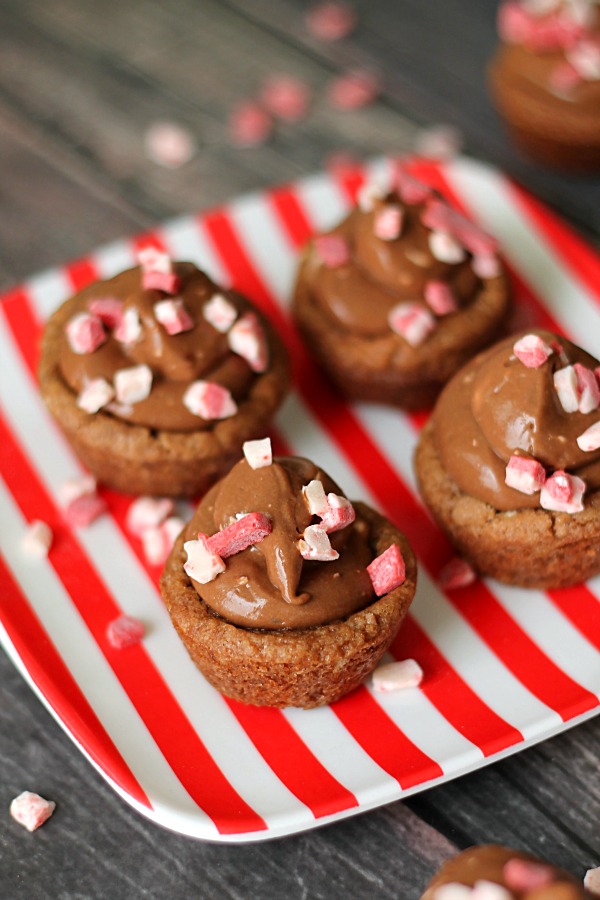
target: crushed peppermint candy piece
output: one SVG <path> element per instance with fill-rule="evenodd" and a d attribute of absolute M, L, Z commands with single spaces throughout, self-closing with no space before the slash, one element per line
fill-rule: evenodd
<path fill-rule="evenodd" d="M 419 686 L 423 678 L 423 671 L 420 665 L 413 658 L 381 664 L 373 672 L 372 678 L 373 690 L 380 692 L 388 692 L 402 690 Z"/>
<path fill-rule="evenodd" d="M 114 335 L 115 339 L 122 343 L 130 345 L 138 341 L 142 333 L 142 327 L 138 311 L 133 307 L 129 307 L 122 315 L 114 330 Z"/>
<path fill-rule="evenodd" d="M 41 559 L 47 556 L 49 550 L 53 539 L 53 532 L 48 524 L 40 520 L 33 520 L 28 526 L 21 539 L 21 548 L 24 554 L 30 558 Z"/>
<path fill-rule="evenodd" d="M 337 268 L 347 264 L 350 260 L 350 248 L 347 240 L 339 235 L 319 235 L 314 238 L 314 248 L 319 258 L 324 265 L 329 268 Z"/>
<path fill-rule="evenodd" d="M 429 280 L 426 284 L 424 290 L 424 296 L 428 305 L 437 316 L 443 316 L 454 312 L 458 309 L 458 305 L 452 289 L 448 283 L 440 280 Z"/>
<path fill-rule="evenodd" d="M 431 198 L 421 215 L 421 220 L 424 225 L 434 231 L 446 232 L 455 238 L 461 246 L 469 250 L 474 256 L 479 255 L 489 256 L 497 253 L 498 245 L 496 240 L 443 201 L 437 198 Z"/>
<path fill-rule="evenodd" d="M 183 396 L 183 403 L 190 413 L 209 421 L 229 418 L 237 413 L 237 405 L 228 389 L 216 383 L 199 380 L 190 384 Z"/>
<path fill-rule="evenodd" d="M 227 338 L 230 349 L 243 358 L 254 372 L 263 373 L 268 367 L 268 348 L 264 330 L 256 315 L 252 312 L 248 312 L 239 318 L 228 331 Z"/>
<path fill-rule="evenodd" d="M 236 308 L 220 293 L 213 295 L 209 301 L 203 307 L 202 312 L 204 317 L 215 329 L 221 333 L 226 333 L 231 327 L 235 321 L 238 315 Z"/>
<path fill-rule="evenodd" d="M 327 507 L 321 517 L 321 524 L 329 534 L 342 529 L 351 524 L 355 521 L 355 511 L 351 503 L 347 498 L 331 492 L 327 496 Z"/>
<path fill-rule="evenodd" d="M 547 14 L 532 10 L 515 0 L 510 0 L 501 4 L 498 15 L 498 29 L 500 37 L 508 43 L 522 44 L 534 52 L 565 50 L 573 46 L 585 31 L 585 22 L 570 10 L 568 6 L 563 10 L 553 9 Z"/>
<path fill-rule="evenodd" d="M 585 452 L 591 452 L 600 449 L 600 421 L 593 424 L 580 435 L 577 438 L 577 443 L 580 449 Z"/>
<path fill-rule="evenodd" d="M 152 371 L 145 363 L 116 371 L 113 379 L 117 402 L 127 404 L 134 404 L 145 400 L 150 394 L 152 385 L 153 375 Z"/>
<path fill-rule="evenodd" d="M 501 273 L 502 268 L 498 257 L 494 255 L 477 254 L 473 256 L 471 263 L 471 268 L 476 275 L 483 280 L 497 278 Z"/>
<path fill-rule="evenodd" d="M 297 121 L 301 119 L 307 114 L 311 99 L 311 91 L 308 85 L 303 80 L 287 74 L 276 74 L 268 77 L 263 84 L 260 91 L 260 99 L 264 108 L 272 115 L 286 121 Z"/>
<path fill-rule="evenodd" d="M 575 87 L 581 83 L 582 77 L 580 73 L 574 65 L 569 60 L 562 60 L 553 68 L 549 75 L 549 84 L 552 90 L 559 94 L 563 94 L 567 95 L 573 91 Z"/>
<path fill-rule="evenodd" d="M 356 25 L 356 13 L 351 5 L 340 0 L 326 0 L 315 5 L 307 12 L 305 20 L 309 33 L 318 39 L 330 42 L 339 40 L 349 35 L 354 29 Z"/>
<path fill-rule="evenodd" d="M 396 189 L 403 202 L 412 205 L 416 205 L 426 202 L 432 195 L 432 189 L 427 185 L 417 179 L 408 172 L 401 166 L 397 166 L 394 175 L 394 181 Z"/>
<path fill-rule="evenodd" d="M 546 481 L 546 475 L 544 467 L 538 460 L 513 454 L 510 458 L 506 467 L 505 482 L 508 486 L 520 492 L 531 495 L 540 490 Z"/>
<path fill-rule="evenodd" d="M 77 396 L 76 403 L 77 407 L 90 414 L 94 414 L 107 405 L 115 398 L 115 392 L 113 386 L 103 378 L 99 377 L 89 381 Z"/>
<path fill-rule="evenodd" d="M 441 262 L 449 264 L 457 264 L 463 262 L 467 256 L 464 247 L 449 233 L 445 231 L 434 230 L 430 232 L 428 239 L 429 248 L 434 258 Z"/>
<path fill-rule="evenodd" d="M 384 189 L 379 185 L 373 182 L 367 182 L 361 186 L 357 194 L 357 204 L 361 211 L 367 213 L 373 210 L 377 201 L 384 199 L 385 193 Z"/>
<path fill-rule="evenodd" d="M 97 483 L 95 477 L 89 473 L 84 475 L 78 476 L 66 479 L 62 482 L 59 488 L 59 493 L 62 503 L 66 505 L 84 495 L 95 493 L 97 488 Z"/>
<path fill-rule="evenodd" d="M 475 882 L 471 896 L 471 900 L 513 900 L 514 895 L 503 886 L 495 882 L 482 879 Z"/>
<path fill-rule="evenodd" d="M 120 650 L 137 645 L 143 637 L 145 632 L 145 627 L 141 621 L 131 616 L 124 614 L 111 621 L 108 625 L 106 631 L 106 636 L 109 643 L 114 649 Z"/>
<path fill-rule="evenodd" d="M 475 571 L 468 561 L 459 557 L 453 557 L 440 571 L 438 579 L 439 586 L 446 590 L 453 590 L 465 587 L 475 582 L 477 575 Z"/>
<path fill-rule="evenodd" d="M 403 211 L 398 205 L 392 204 L 386 204 L 375 213 L 373 225 L 373 231 L 375 236 L 380 239 L 386 241 L 393 241 L 400 237 L 403 221 Z"/>
<path fill-rule="evenodd" d="M 107 511 L 107 505 L 103 498 L 98 495 L 94 489 L 70 500 L 67 504 L 64 511 L 64 515 L 67 522 L 71 527 L 87 527 Z"/>
<path fill-rule="evenodd" d="M 555 881 L 554 873 L 551 867 L 545 864 L 521 859 L 516 857 L 507 861 L 503 868 L 503 876 L 507 886 L 512 890 L 526 893 L 545 886 Z"/>
<path fill-rule="evenodd" d="M 600 895 L 600 866 L 587 870 L 587 871 L 583 881 L 584 887 L 593 894 L 597 894 Z"/>
<path fill-rule="evenodd" d="M 456 882 L 451 882 L 437 886 L 432 895 L 432 900 L 471 900 L 472 896 L 472 891 L 470 887 Z"/>
<path fill-rule="evenodd" d="M 270 466 L 273 460 L 272 449 L 270 438 L 267 437 L 262 439 L 244 442 L 242 448 L 244 456 L 251 468 L 255 470 L 259 468 Z"/>
<path fill-rule="evenodd" d="M 578 404 L 578 408 L 579 412 L 586 414 L 597 409 L 600 404 L 600 387 L 592 370 L 584 366 L 579 363 L 575 363 L 573 367 L 577 381 L 577 389 L 579 397 Z"/>
<path fill-rule="evenodd" d="M 121 320 L 123 313 L 123 302 L 115 297 L 100 297 L 92 300 L 89 305 L 89 309 L 90 313 L 100 319 L 106 327 L 112 329 L 116 328 Z"/>
<path fill-rule="evenodd" d="M 373 102 L 379 95 L 382 87 L 380 77 L 373 71 L 366 69 L 355 69 L 347 72 L 332 80 L 328 88 L 327 94 L 330 104 L 339 110 L 353 110 L 361 108 Z"/>
<path fill-rule="evenodd" d="M 578 411 L 579 405 L 579 397 L 577 376 L 573 366 L 569 365 L 554 372 L 553 377 L 553 383 L 562 407 L 565 412 L 570 413 Z"/>
<path fill-rule="evenodd" d="M 251 512 L 243 515 L 234 522 L 208 538 L 208 545 L 211 551 L 224 559 L 236 554 L 261 541 L 271 533 L 272 527 L 271 520 L 266 514 L 259 512 Z"/>
<path fill-rule="evenodd" d="M 513 351 L 516 357 L 528 368 L 537 368 L 544 364 L 553 352 L 552 347 L 547 344 L 539 335 L 531 334 L 527 334 L 515 342 L 513 346 Z"/>
<path fill-rule="evenodd" d="M 400 549 L 396 544 L 392 544 L 381 554 L 374 559 L 366 568 L 369 575 L 376 595 L 381 596 L 388 593 L 404 583 L 406 575 L 405 564 Z"/>
<path fill-rule="evenodd" d="M 163 300 L 156 303 L 153 308 L 155 317 L 169 335 L 174 335 L 191 330 L 194 324 L 192 319 L 185 307 L 182 299 L 176 298 Z"/>
<path fill-rule="evenodd" d="M 407 303 L 396 304 L 389 312 L 388 322 L 391 329 L 406 340 L 412 346 L 419 346 L 436 327 L 436 320 L 430 311 L 417 303 Z"/>
<path fill-rule="evenodd" d="M 322 517 L 328 509 L 328 502 L 322 482 L 314 478 L 306 485 L 302 487 L 302 494 L 310 514 Z"/>
<path fill-rule="evenodd" d="M 304 531 L 303 536 L 297 543 L 298 548 L 303 558 L 308 560 L 325 561 L 332 561 L 339 558 L 339 553 L 332 547 L 327 533 L 322 524 L 309 525 Z"/>
<path fill-rule="evenodd" d="M 72 317 L 66 325 L 65 329 L 68 342 L 71 349 L 74 353 L 82 355 L 92 353 L 108 339 L 101 318 L 88 312 L 81 312 Z"/>
<path fill-rule="evenodd" d="M 252 100 L 245 100 L 235 106 L 231 112 L 228 124 L 230 138 L 235 145 L 241 147 L 253 147 L 264 143 L 270 138 L 273 127 L 273 120 L 267 111 L 258 103 Z"/>
<path fill-rule="evenodd" d="M 192 159 L 197 149 L 196 141 L 188 129 L 172 121 L 156 121 L 149 126 L 144 135 L 144 147 L 146 155 L 151 161 L 167 168 L 175 169 L 181 167 Z"/>
<path fill-rule="evenodd" d="M 28 791 L 24 791 L 12 800 L 10 806 L 10 814 L 18 823 L 26 828 L 29 832 L 33 832 L 45 822 L 53 813 L 56 807 L 56 802 L 47 800 L 36 793 Z"/>
<path fill-rule="evenodd" d="M 582 499 L 586 489 L 584 481 L 577 476 L 569 474 L 562 470 L 558 470 L 548 477 L 540 492 L 540 504 L 542 508 L 551 511 L 564 512 L 572 514 L 583 511 L 583 503 Z"/>
<path fill-rule="evenodd" d="M 174 501 L 169 498 L 157 498 L 146 496 L 142 496 L 135 499 L 128 508 L 125 520 L 125 526 L 130 533 L 137 537 L 141 537 L 144 531 L 151 528 L 156 528 L 170 516 L 174 510 Z"/>
<path fill-rule="evenodd" d="M 141 534 L 142 546 L 145 559 L 151 565 L 164 565 L 172 549 L 176 539 L 184 526 L 184 520 L 177 516 L 171 516 L 156 526 L 144 529 Z"/>
<path fill-rule="evenodd" d="M 225 563 L 210 547 L 208 543 L 208 536 L 199 531 L 197 540 L 192 540 L 184 542 L 184 549 L 187 555 L 187 559 L 183 566 L 186 573 L 191 579 L 201 584 L 205 584 L 215 579 L 217 575 L 225 571 Z"/>
<path fill-rule="evenodd" d="M 152 246 L 147 246 L 138 252 L 138 261 L 142 269 L 142 286 L 144 290 L 159 290 L 165 293 L 172 294 L 176 293 L 181 283 L 181 279 L 173 270 L 173 264 L 168 254 Z"/>
<path fill-rule="evenodd" d="M 582 79 L 587 80 L 600 80 L 600 40 L 597 38 L 585 37 L 580 40 L 571 48 L 565 54 L 568 61 L 574 68 Z"/>

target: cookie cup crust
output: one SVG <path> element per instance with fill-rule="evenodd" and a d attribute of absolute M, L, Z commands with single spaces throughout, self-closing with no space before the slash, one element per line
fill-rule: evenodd
<path fill-rule="evenodd" d="M 541 589 L 562 587 L 580 583 L 600 572 L 600 490 L 586 495 L 583 512 L 569 514 L 537 509 L 498 511 L 489 504 L 463 492 L 444 470 L 435 443 L 431 420 L 423 429 L 415 454 L 415 467 L 420 493 L 437 522 L 457 549 L 480 573 L 508 584 Z"/>
<path fill-rule="evenodd" d="M 208 430 L 193 432 L 169 432 L 129 423 L 101 410 L 91 415 L 78 408 L 75 393 L 63 379 L 59 366 L 59 349 L 65 324 L 77 310 L 76 298 L 70 298 L 48 320 L 43 336 L 38 374 L 41 394 L 50 412 L 60 425 L 76 453 L 99 481 L 125 493 L 179 496 L 192 496 L 204 492 L 240 458 L 244 441 L 263 436 L 288 389 L 289 371 L 287 352 L 269 322 L 255 309 L 267 336 L 270 362 L 268 371 L 256 377 L 245 399 L 240 402 L 235 416 L 217 421 Z"/>
<path fill-rule="evenodd" d="M 394 638 L 414 596 L 417 573 L 415 557 L 405 536 L 389 522 L 368 506 L 358 502 L 353 504 L 358 514 L 369 523 L 374 556 L 380 554 L 393 542 L 399 545 L 406 564 L 406 580 L 402 585 L 383 597 L 376 599 L 366 608 L 340 621 L 312 628 L 275 631 L 244 629 L 214 614 L 198 595 L 183 568 L 185 531 L 179 537 L 167 561 L 161 580 L 161 592 L 173 623 L 191 658 L 209 682 L 223 694 L 241 702 L 258 706 L 311 708 L 330 703 L 357 687 L 373 669 Z"/>
<path fill-rule="evenodd" d="M 311 291 L 307 276 L 310 268 L 308 250 L 300 262 L 293 298 L 293 313 L 298 326 L 311 352 L 342 393 L 353 399 L 385 403 L 407 409 L 416 409 L 431 406 L 442 388 L 452 375 L 477 352 L 496 340 L 501 335 L 511 304 L 510 286 L 506 274 L 485 283 L 478 296 L 465 309 L 439 320 L 437 329 L 419 346 L 413 348 L 393 332 L 381 337 L 366 337 L 346 330 L 340 326 L 322 309 Z"/>

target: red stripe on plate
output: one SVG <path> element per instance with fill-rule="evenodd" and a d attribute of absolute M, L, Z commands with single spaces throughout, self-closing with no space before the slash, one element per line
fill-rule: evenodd
<path fill-rule="evenodd" d="M 284 186 L 270 192 L 267 196 L 279 218 L 285 223 L 288 236 L 296 248 L 302 247 L 314 231 L 312 227 L 296 197 L 292 187 Z"/>
<path fill-rule="evenodd" d="M 76 735 L 78 741 L 92 760 L 102 768 L 113 782 L 136 801 L 147 808 L 152 808 L 151 803 L 64 663 L 11 573 L 0 555 L 0 604 L 3 625 L 18 655 L 36 687 L 71 734 Z"/>
<path fill-rule="evenodd" d="M 600 651 L 600 601 L 584 584 L 571 587 L 553 590 L 547 592 L 553 602 L 577 630 Z"/>
<path fill-rule="evenodd" d="M 96 269 L 88 258 L 84 258 L 71 263 L 64 267 L 63 271 L 67 274 L 75 292 L 80 291 L 94 281 L 97 277 Z"/>
<path fill-rule="evenodd" d="M 409 613 L 390 649 L 398 660 L 410 658 L 416 659 L 424 670 L 424 679 L 420 688 L 447 720 L 466 738 L 481 749 L 485 756 L 497 753 L 523 740 L 523 735 L 489 708 L 452 667 Z"/>
<path fill-rule="evenodd" d="M 2 297 L 1 308 L 10 326 L 15 344 L 35 379 L 40 355 L 40 342 L 42 331 L 42 326 L 28 301 L 28 297 L 24 288 L 18 288 Z"/>
<path fill-rule="evenodd" d="M 71 599 L 164 756 L 191 797 L 213 820 L 221 833 L 264 830 L 267 824 L 241 798 L 227 780 L 189 722 L 141 644 L 122 651 L 111 648 L 106 639 L 106 629 L 110 621 L 120 615 L 121 611 L 75 538 L 61 522 L 60 514 L 5 422 L 0 417 L 0 443 L 9 463 L 4 468 L 8 486 L 27 520 L 42 518 L 54 528 L 55 540 L 48 557 Z"/>
<path fill-rule="evenodd" d="M 316 818 L 335 814 L 359 805 L 355 796 L 335 779 L 313 754 L 279 710 L 265 707 L 250 707 L 226 698 L 228 703 L 242 726 L 263 757 L 286 787 L 303 803 L 308 806 Z"/>

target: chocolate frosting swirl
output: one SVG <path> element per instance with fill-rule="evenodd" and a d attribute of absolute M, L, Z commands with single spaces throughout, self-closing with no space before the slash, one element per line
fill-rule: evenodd
<path fill-rule="evenodd" d="M 87 311 L 93 300 L 108 297 L 123 301 L 123 311 L 136 310 L 142 325 L 140 338 L 129 345 L 117 340 L 111 330 L 107 329 L 107 340 L 91 353 L 80 354 L 73 352 L 64 333 L 60 350 L 60 371 L 67 384 L 76 392 L 80 392 L 92 379 L 103 378 L 110 383 L 118 370 L 141 364 L 147 364 L 153 372 L 152 390 L 147 398 L 131 405 L 113 403 L 104 410 L 126 421 L 158 430 L 186 432 L 211 428 L 213 423 L 191 413 L 183 403 L 183 396 L 190 383 L 198 379 L 214 382 L 228 389 L 236 401 L 245 397 L 255 377 L 247 362 L 229 349 L 227 334 L 220 333 L 205 318 L 202 311 L 205 304 L 216 294 L 223 294 L 240 315 L 251 307 L 244 299 L 232 291 L 223 292 L 192 263 L 176 263 L 173 270 L 181 279 L 181 285 L 177 292 L 193 322 L 192 329 L 170 336 L 154 316 L 154 304 L 166 298 L 162 291 L 142 289 L 140 268 L 130 269 L 109 280 L 95 282 L 80 292 L 74 313 Z"/>
<path fill-rule="evenodd" d="M 600 450 L 588 452 L 579 449 L 576 438 L 600 418 L 599 409 L 588 413 L 566 412 L 561 405 L 553 381 L 554 372 L 570 364 L 579 363 L 593 370 L 599 365 L 598 360 L 565 339 L 543 330 L 532 330 L 528 334 L 537 334 L 549 345 L 560 343 L 561 352 L 554 351 L 539 368 L 528 368 L 514 355 L 513 346 L 521 335 L 514 335 L 475 357 L 450 381 L 441 394 L 433 415 L 435 442 L 444 468 L 462 491 L 502 510 L 540 507 L 539 494 L 528 495 L 505 485 L 506 465 L 513 454 L 530 456 L 542 463 L 548 473 L 563 469 L 582 478 L 588 490 L 600 488 Z"/>
<path fill-rule="evenodd" d="M 319 521 L 311 516 L 302 494 L 302 488 L 312 480 L 322 481 L 326 493 L 342 494 L 339 487 L 314 464 L 301 457 L 275 458 L 270 466 L 252 469 L 245 459 L 240 461 L 229 474 L 206 494 L 186 530 L 186 539 L 193 540 L 201 532 L 210 536 L 233 522 L 239 513 L 262 512 L 270 517 L 273 531 L 262 541 L 227 559 L 225 571 L 207 584 L 192 582 L 201 599 L 216 613 L 236 625 L 269 630 L 318 626 L 341 619 L 365 607 L 374 600 L 374 593 L 366 567 L 375 555 L 370 545 L 368 524 L 358 516 L 354 523 L 330 535 L 331 544 L 340 554 L 337 560 L 324 562 L 304 560 L 296 546 L 306 527 Z"/>

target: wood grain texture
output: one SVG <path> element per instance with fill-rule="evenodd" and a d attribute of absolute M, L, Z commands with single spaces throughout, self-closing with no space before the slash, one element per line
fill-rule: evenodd
<path fill-rule="evenodd" d="M 360 157 L 411 150 L 419 127 L 442 121 L 456 123 L 464 133 L 468 152 L 502 166 L 591 235 L 600 232 L 600 180 L 568 178 L 535 168 L 514 153 L 487 99 L 484 72 L 495 43 L 495 0 L 385 0 L 356 2 L 360 28 L 346 40 L 329 46 L 313 39 L 304 28 L 306 4 L 289 0 L 127 0 L 52 0 L 5 0 L 0 6 L 0 282 L 4 288 L 40 269 L 77 257 L 102 244 L 182 214 L 224 202 L 240 193 L 295 178 L 319 169 L 330 152 L 346 150 Z M 600 718 L 496 765 L 410 799 L 315 831 L 263 844 L 231 846 L 202 843 L 168 833 L 140 817 L 113 792 L 73 746 L 3 655 L 0 665 L 0 896 L 8 898 L 221 898 L 225 900 L 370 898 L 416 900 L 434 869 L 457 849 L 479 842 L 499 840 L 548 857 L 579 874 L 600 862 Z M 278 126 L 269 144 L 244 151 L 230 145 L 226 122 L 232 103 L 255 92 L 265 75 L 282 70 L 306 78 L 316 93 L 311 113 L 303 123 Z M 376 67 L 384 74 L 385 90 L 378 104 L 350 114 L 330 109 L 324 94 L 333 75 L 358 64 Z M 181 169 L 167 170 L 151 162 L 144 153 L 144 130 L 156 119 L 172 119 L 192 130 L 199 153 Z M 7 817 L 10 799 L 25 788 L 57 800 L 56 815 L 32 836 Z"/>

